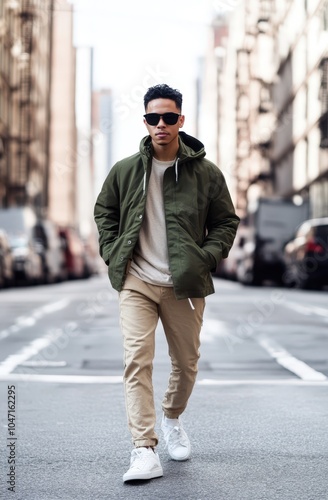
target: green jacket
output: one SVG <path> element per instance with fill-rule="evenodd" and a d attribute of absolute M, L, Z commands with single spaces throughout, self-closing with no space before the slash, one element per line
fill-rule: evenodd
<path fill-rule="evenodd" d="M 239 221 L 234 209 L 223 175 L 216 165 L 206 159 L 203 143 L 183 132 L 179 132 L 179 149 L 176 162 L 165 171 L 163 181 L 164 205 L 166 222 L 169 263 L 176 299 L 202 297 L 215 292 L 210 272 L 215 270 L 222 258 L 226 258 L 233 243 Z M 149 177 L 151 172 L 152 156 L 151 137 L 147 136 L 141 141 L 138 153 L 115 164 L 108 174 L 96 202 L 94 214 L 99 233 L 100 254 L 107 265 L 109 278 L 114 289 L 121 291 L 124 283 L 129 261 L 132 257 L 144 215 Z"/>

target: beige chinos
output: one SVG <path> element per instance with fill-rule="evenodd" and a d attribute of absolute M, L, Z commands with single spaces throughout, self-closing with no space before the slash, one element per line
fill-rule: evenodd
<path fill-rule="evenodd" d="M 163 411 L 168 418 L 177 418 L 185 409 L 196 379 L 199 355 L 200 337 L 205 302 L 205 298 L 192 298 L 192 305 L 188 299 L 182 300 L 177 300 L 174 294 L 173 287 L 158 286 L 147 283 L 128 273 L 123 289 L 120 293 L 120 317 L 124 351 L 124 383 L 128 425 L 132 436 L 132 440 L 135 446 L 155 446 L 158 442 L 158 437 L 155 431 L 156 414 L 155 410 L 152 377 L 153 361 L 155 350 L 155 330 L 159 319 L 161 319 L 169 348 L 169 352 L 172 367 L 167 390 L 162 403 Z"/>

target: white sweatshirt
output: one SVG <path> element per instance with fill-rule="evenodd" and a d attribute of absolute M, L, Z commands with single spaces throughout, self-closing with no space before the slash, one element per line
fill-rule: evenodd
<path fill-rule="evenodd" d="M 139 239 L 135 248 L 133 258 L 129 272 L 133 275 L 144 281 L 155 285 L 164 286 L 173 286 L 172 278 L 169 267 L 164 207 L 163 190 L 163 178 L 166 168 L 173 165 L 175 160 L 167 161 L 160 161 L 154 158 L 152 159 L 152 169 L 149 181 L 148 191 L 144 218 L 139 235 Z"/>

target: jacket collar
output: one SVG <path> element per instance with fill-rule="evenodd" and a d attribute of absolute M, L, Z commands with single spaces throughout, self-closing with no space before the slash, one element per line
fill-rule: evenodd
<path fill-rule="evenodd" d="M 205 152 L 204 145 L 197 139 L 189 135 L 184 132 L 179 132 L 179 149 L 177 155 L 179 159 L 179 163 L 183 163 L 184 161 L 201 158 L 205 157 Z M 153 150 L 151 141 L 151 137 L 148 135 L 141 140 L 140 145 L 140 152 L 142 156 L 146 156 L 148 160 L 153 154 Z"/>

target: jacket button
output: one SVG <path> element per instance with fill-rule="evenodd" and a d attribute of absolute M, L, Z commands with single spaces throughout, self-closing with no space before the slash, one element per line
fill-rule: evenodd
<path fill-rule="evenodd" d="M 142 219 L 142 215 L 139 215 L 139 219 Z"/>
<path fill-rule="evenodd" d="M 128 240 L 128 244 L 131 245 L 131 240 Z"/>
<path fill-rule="evenodd" d="M 120 260 L 121 261 L 125 260 L 124 259 L 121 255 Z"/>

